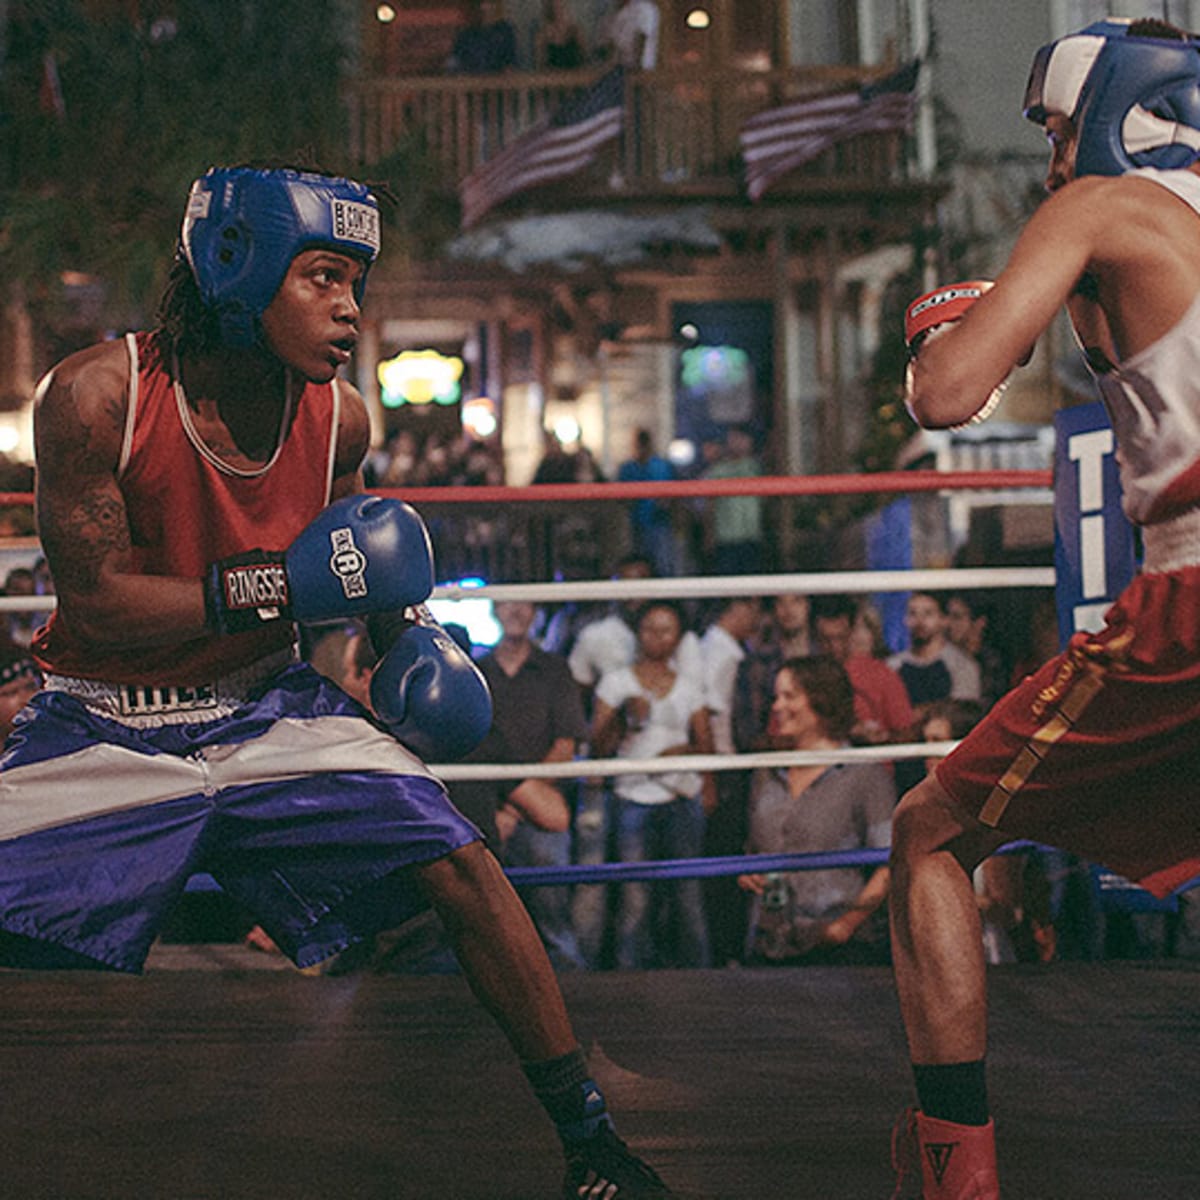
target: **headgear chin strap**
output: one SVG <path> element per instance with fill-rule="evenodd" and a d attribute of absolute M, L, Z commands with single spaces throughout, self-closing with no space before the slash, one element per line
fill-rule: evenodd
<path fill-rule="evenodd" d="M 1026 117 L 1043 125 L 1051 113 L 1072 119 L 1076 135 L 1075 175 L 1118 175 L 1137 168 L 1183 169 L 1200 159 L 1200 42 L 1128 35 L 1130 20 L 1110 18 L 1037 50 L 1022 107 Z"/>
<path fill-rule="evenodd" d="M 181 246 L 197 282 L 204 303 L 217 314 L 223 344 L 243 349 L 258 342 L 260 318 L 273 299 L 295 255 L 306 249 L 323 247 L 362 259 L 369 268 L 380 249 L 380 218 L 377 200 L 364 185 L 350 180 L 289 169 L 213 168 L 192 184 L 181 233 Z M 355 297 L 361 302 L 367 273 L 365 269 L 355 285 Z"/>

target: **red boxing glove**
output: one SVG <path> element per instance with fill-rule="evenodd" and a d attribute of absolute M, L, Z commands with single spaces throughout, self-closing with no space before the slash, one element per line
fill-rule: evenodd
<path fill-rule="evenodd" d="M 909 362 L 906 374 L 905 403 L 916 420 L 910 400 L 913 364 L 922 346 L 929 338 L 960 319 L 970 307 L 994 286 L 990 280 L 973 280 L 944 285 L 920 296 L 909 305 L 905 312 L 905 338 Z M 959 429 L 985 421 L 996 408 L 1007 384 L 1007 379 L 993 390 L 981 408 L 966 420 L 948 428 Z"/>
<path fill-rule="evenodd" d="M 991 281 L 977 280 L 944 285 L 919 297 L 908 306 L 905 313 L 905 341 L 910 357 L 915 356 L 929 331 L 935 327 L 956 321 L 987 291 L 994 285 Z"/>

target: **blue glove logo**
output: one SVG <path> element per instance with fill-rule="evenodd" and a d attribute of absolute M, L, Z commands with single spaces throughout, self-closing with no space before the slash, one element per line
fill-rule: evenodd
<path fill-rule="evenodd" d="M 355 544 L 351 528 L 344 527 L 330 531 L 330 536 L 333 552 L 329 564 L 331 571 L 340 579 L 344 593 L 348 600 L 367 596 L 368 590 L 365 578 L 367 559 Z"/>

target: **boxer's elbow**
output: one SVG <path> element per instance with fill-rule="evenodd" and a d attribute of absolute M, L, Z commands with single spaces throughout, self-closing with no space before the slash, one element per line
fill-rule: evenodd
<path fill-rule="evenodd" d="M 953 370 L 938 370 L 927 366 L 919 360 L 910 365 L 906 386 L 905 400 L 909 411 L 915 421 L 925 429 L 941 429 L 960 425 L 967 421 L 987 403 L 992 391 L 991 387 L 981 387 L 976 379 L 968 378 L 961 372 Z"/>
<path fill-rule="evenodd" d="M 959 402 L 961 398 L 956 396 L 948 397 L 941 397 L 935 394 L 911 397 L 909 404 L 909 410 L 914 419 L 922 428 L 933 430 L 951 428 L 966 423 L 982 405 L 983 401 L 974 405 L 965 405 Z"/>

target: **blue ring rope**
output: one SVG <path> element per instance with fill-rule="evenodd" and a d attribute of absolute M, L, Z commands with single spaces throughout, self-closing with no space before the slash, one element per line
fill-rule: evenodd
<path fill-rule="evenodd" d="M 504 868 L 512 885 L 522 887 L 628 883 L 794 871 L 876 867 L 888 863 L 889 850 L 881 848 L 819 852 L 751 855 Z M 1171 905 L 1174 898 L 1200 885 L 1199 876 L 1178 886 L 1166 901 L 1159 901 L 1129 883 L 1127 890 L 1143 895 L 1152 906 Z M 220 886 L 210 874 L 198 873 L 190 879 L 185 890 L 190 893 L 220 891 Z M 1054 849 L 1029 840 L 1018 840 L 1001 846 L 995 853 L 1007 854 L 1030 850 L 1045 853 Z"/>
<path fill-rule="evenodd" d="M 854 850 L 750 855 L 629 862 L 609 862 L 595 864 L 506 868 L 505 874 L 515 886 L 544 886 L 574 883 L 611 883 L 688 878 L 708 878 L 735 875 L 807 870 L 876 867 L 888 863 L 889 850 L 881 847 Z M 1035 843 L 1022 841 L 1005 844 L 997 853 L 1009 853 L 1036 847 Z"/>

